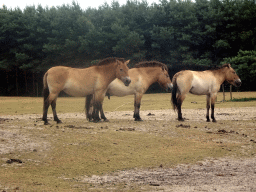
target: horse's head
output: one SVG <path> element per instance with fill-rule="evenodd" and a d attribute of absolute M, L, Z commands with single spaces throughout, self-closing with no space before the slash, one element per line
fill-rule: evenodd
<path fill-rule="evenodd" d="M 234 69 L 232 68 L 230 64 L 225 64 L 222 66 L 226 68 L 225 69 L 226 79 L 225 80 L 231 84 L 237 87 L 241 86 L 241 82 L 242 83 L 240 78 L 239 77 L 236 73 Z"/>
<path fill-rule="evenodd" d="M 123 82 L 125 86 L 128 86 L 131 82 L 131 80 L 128 74 L 128 71 L 129 69 L 127 65 L 128 64 L 130 60 L 129 60 L 125 62 L 124 62 L 117 60 L 116 76 L 119 79 Z"/>
<path fill-rule="evenodd" d="M 167 70 L 165 70 L 167 69 L 162 67 L 161 72 L 157 81 L 160 85 L 162 87 L 165 89 L 167 90 L 165 91 L 171 91 L 173 87 L 173 85 L 171 81 L 170 77 Z"/>

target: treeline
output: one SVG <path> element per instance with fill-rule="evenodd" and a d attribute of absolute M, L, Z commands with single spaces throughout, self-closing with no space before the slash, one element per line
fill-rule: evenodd
<path fill-rule="evenodd" d="M 76 67 L 86 67 L 101 59 L 108 57 L 123 57 L 132 61 L 132 65 L 136 62 L 144 60 L 157 60 L 167 64 L 173 73 L 188 66 L 196 66 L 200 65 L 209 66 L 218 65 L 222 62 L 231 60 L 245 52 L 249 54 L 250 59 L 242 62 L 235 62 L 235 68 L 240 69 L 250 67 L 255 71 L 256 43 L 256 13 L 256 5 L 254 0 L 198 0 L 194 2 L 188 1 L 163 0 L 158 4 L 149 5 L 145 0 L 141 2 L 128 0 L 126 4 L 121 6 L 115 0 L 111 5 L 105 4 L 96 9 L 90 8 L 84 10 L 76 3 L 54 7 L 30 6 L 22 10 L 18 8 L 10 9 L 4 6 L 0 10 L 0 79 L 2 83 L 0 87 L 1 95 L 36 95 L 37 89 L 41 90 L 41 75 L 49 68 L 56 65 L 66 65 Z M 248 80 L 241 88 L 247 90 L 256 90 L 255 86 L 251 86 L 251 78 L 244 78 Z"/>

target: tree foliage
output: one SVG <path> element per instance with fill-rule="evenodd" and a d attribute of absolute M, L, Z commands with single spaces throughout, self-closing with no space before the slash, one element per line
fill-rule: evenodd
<path fill-rule="evenodd" d="M 140 1 L 128 0 L 125 5 L 120 6 L 119 2 L 113 1 L 110 5 L 106 3 L 96 9 L 90 8 L 83 10 L 75 1 L 70 5 L 64 5 L 56 7 L 28 6 L 23 11 L 18 8 L 9 9 L 4 5 L 0 11 L 0 70 L 9 71 L 24 71 L 33 72 L 44 71 L 54 65 L 68 65 L 81 67 L 90 65 L 91 61 L 113 56 L 131 59 L 132 63 L 143 60 L 158 60 L 170 66 L 175 66 L 198 65 L 217 65 L 222 62 L 224 58 L 240 57 L 242 51 L 256 51 L 256 45 L 256 14 L 256 5 L 254 0 L 197 0 L 193 2 L 189 0 L 184 1 L 178 0 L 162 0 L 157 4 L 149 5 L 146 0 Z M 247 76 L 248 74 L 238 70 L 239 75 Z"/>

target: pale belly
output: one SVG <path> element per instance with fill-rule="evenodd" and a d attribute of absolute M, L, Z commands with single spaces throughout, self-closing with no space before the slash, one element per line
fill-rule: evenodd
<path fill-rule="evenodd" d="M 210 94 L 213 90 L 214 89 L 212 85 L 212 81 L 203 80 L 194 78 L 192 82 L 191 88 L 190 88 L 189 92 L 193 94 L 200 95 L 205 95 Z"/>
<path fill-rule="evenodd" d="M 69 95 L 77 97 L 83 97 L 94 93 L 94 85 L 85 85 L 77 83 L 71 82 L 72 81 L 68 82 L 67 82 L 64 87 L 63 91 Z"/>
<path fill-rule="evenodd" d="M 116 79 L 117 80 L 115 80 L 109 85 L 108 90 L 107 92 L 112 96 L 118 96 L 120 97 L 128 95 L 132 95 L 136 93 L 136 85 L 133 83 L 132 82 L 129 86 L 125 86 L 121 81 Z"/>
<path fill-rule="evenodd" d="M 189 92 L 193 94 L 200 95 L 205 95 L 209 94 L 209 88 L 205 87 L 193 87 L 193 85 Z"/>

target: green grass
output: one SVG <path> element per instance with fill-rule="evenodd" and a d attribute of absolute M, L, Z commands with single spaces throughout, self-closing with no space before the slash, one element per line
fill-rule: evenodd
<path fill-rule="evenodd" d="M 43 99 L 40 97 L 37 98 L 33 97 L 0 97 L 0 115 L 31 114 L 42 114 L 43 106 Z M 172 109 L 171 98 L 171 93 L 164 93 L 162 94 L 145 94 L 142 99 L 141 110 L 151 110 L 168 109 Z M 121 97 L 112 96 L 109 101 L 106 96 L 104 101 L 103 107 L 105 111 L 132 111 L 134 107 L 134 95 L 129 96 Z M 84 112 L 85 98 L 75 97 L 60 97 L 57 101 L 57 113 Z M 188 109 L 194 109 L 205 108 L 206 104 L 206 96 L 200 96 L 188 94 L 181 108 Z M 218 93 L 216 107 L 224 108 L 227 107 L 245 107 L 256 106 L 256 102 L 252 100 L 248 102 L 222 102 L 223 98 L 222 93 Z M 234 98 L 240 99 L 243 98 L 256 98 L 256 92 L 233 92 L 232 94 Z M 229 93 L 225 93 L 226 95 L 225 99 L 227 100 L 229 97 Z M 48 112 L 51 113 L 51 108 Z"/>
<path fill-rule="evenodd" d="M 249 97 L 251 98 L 238 98 L 240 99 L 234 98 L 230 100 L 227 101 L 231 102 L 243 102 L 252 101 L 256 101 L 256 98 L 255 98 Z"/>

